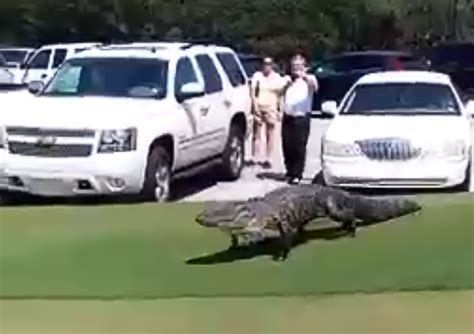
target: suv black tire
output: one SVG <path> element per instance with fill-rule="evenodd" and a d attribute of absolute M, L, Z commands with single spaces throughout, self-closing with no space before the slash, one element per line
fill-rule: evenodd
<path fill-rule="evenodd" d="M 244 167 L 245 151 L 245 137 L 242 129 L 238 126 L 234 124 L 235 125 L 231 125 L 229 136 L 222 158 L 222 164 L 220 170 L 222 179 L 226 181 L 233 181 L 237 180 L 241 177 L 242 171 Z"/>
<path fill-rule="evenodd" d="M 167 202 L 170 198 L 170 188 L 172 175 L 171 170 L 171 160 L 169 152 L 163 146 L 156 146 L 150 152 L 145 173 L 145 178 L 141 194 L 143 199 L 147 201 L 154 201 L 160 203 Z"/>

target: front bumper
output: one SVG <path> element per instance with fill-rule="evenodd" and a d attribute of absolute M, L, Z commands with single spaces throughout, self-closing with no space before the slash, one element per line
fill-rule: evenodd
<path fill-rule="evenodd" d="M 16 192 L 22 192 L 40 196 L 63 197 L 101 195 L 126 194 L 138 193 L 142 186 L 146 161 L 135 152 L 104 154 L 95 154 L 86 158 L 45 158 L 20 156 L 8 154 L 5 150 L 0 150 L 0 190 Z"/>
<path fill-rule="evenodd" d="M 350 159 L 332 158 L 324 157 L 322 164 L 323 175 L 326 183 L 331 186 L 349 188 L 449 188 L 462 184 L 466 178 L 466 172 L 469 165 L 469 158 L 454 160 L 443 160 L 439 159 L 433 160 L 419 160 L 399 162 L 383 162 L 371 161 L 364 158 Z"/>

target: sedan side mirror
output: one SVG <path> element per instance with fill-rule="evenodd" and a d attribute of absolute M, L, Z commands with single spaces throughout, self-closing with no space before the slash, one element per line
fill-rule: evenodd
<path fill-rule="evenodd" d="M 333 101 L 327 101 L 322 104 L 321 109 L 322 113 L 327 114 L 331 116 L 336 116 L 338 112 L 338 109 L 337 102 Z"/>
<path fill-rule="evenodd" d="M 41 81 L 33 81 L 28 84 L 28 90 L 31 94 L 36 95 L 42 91 L 44 87 L 44 83 Z"/>
<path fill-rule="evenodd" d="M 466 104 L 466 109 L 468 113 L 471 117 L 474 117 L 474 100 L 469 100 Z"/>

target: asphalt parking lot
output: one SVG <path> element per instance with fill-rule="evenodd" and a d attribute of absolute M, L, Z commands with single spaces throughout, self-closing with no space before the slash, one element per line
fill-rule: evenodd
<path fill-rule="evenodd" d="M 195 192 L 183 197 L 181 201 L 202 201 L 225 200 L 244 200 L 252 197 L 261 196 L 272 190 L 285 185 L 285 183 L 281 181 L 281 177 L 284 173 L 284 169 L 280 142 L 277 142 L 278 149 L 273 159 L 273 170 L 269 171 L 265 171 L 260 168 L 246 168 L 241 179 L 239 181 L 231 183 L 221 183 L 211 184 L 201 190 L 195 189 Z M 321 139 L 328 127 L 330 120 L 326 120 L 314 118 L 311 125 L 311 135 L 308 143 L 307 160 L 304 177 L 306 182 L 310 182 L 315 175 L 320 171 L 320 163 L 319 159 Z M 474 122 L 473 120 L 471 137 L 474 143 Z M 250 152 L 250 143 L 247 143 L 247 153 Z M 474 192 L 474 184 L 471 184 L 471 192 Z"/>

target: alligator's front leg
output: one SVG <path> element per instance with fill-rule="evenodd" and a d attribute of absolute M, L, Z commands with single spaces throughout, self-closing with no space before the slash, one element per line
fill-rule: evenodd
<path fill-rule="evenodd" d="M 283 221 L 278 221 L 277 224 L 280 236 L 278 240 L 279 246 L 277 252 L 274 257 L 274 260 L 286 261 L 293 245 L 293 234 L 290 225 Z"/>

